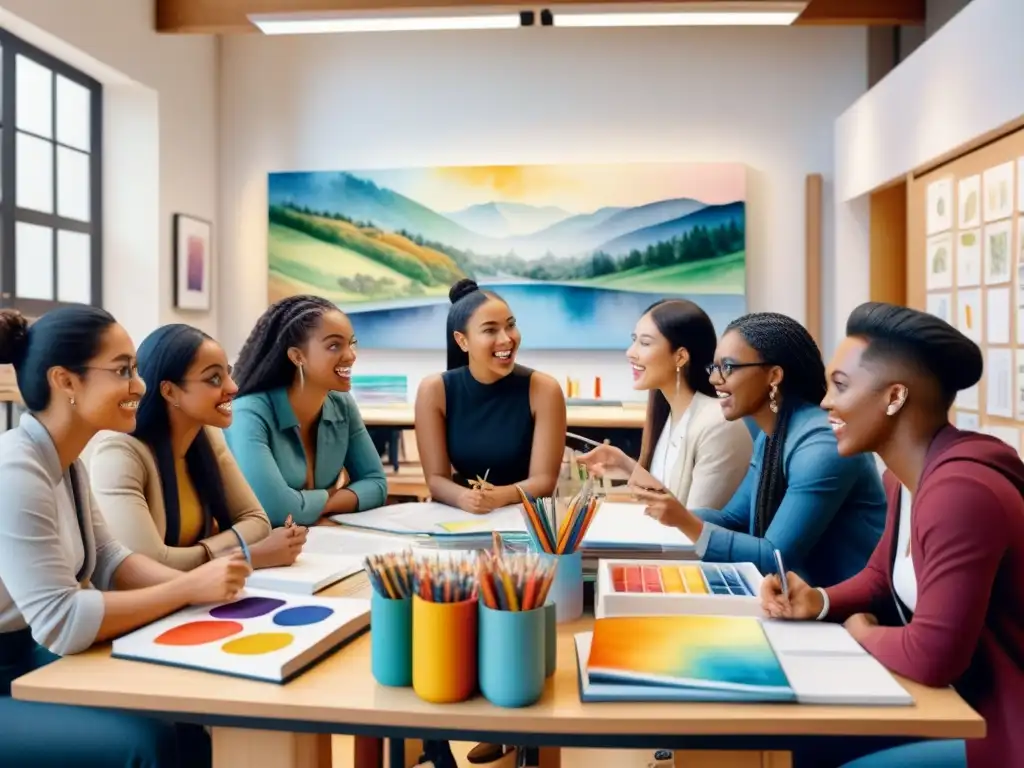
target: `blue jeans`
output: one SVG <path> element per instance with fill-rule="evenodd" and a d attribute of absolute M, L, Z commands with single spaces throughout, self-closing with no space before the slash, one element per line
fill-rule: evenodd
<path fill-rule="evenodd" d="M 842 768 L 967 768 L 965 743 L 961 740 L 938 740 L 912 743 L 867 755 L 846 764 Z"/>

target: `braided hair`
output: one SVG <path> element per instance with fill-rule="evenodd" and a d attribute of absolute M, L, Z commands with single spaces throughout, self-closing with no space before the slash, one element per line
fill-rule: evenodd
<path fill-rule="evenodd" d="M 305 344 L 325 313 L 338 310 L 337 306 L 326 299 L 311 295 L 298 295 L 283 299 L 270 306 L 258 320 L 241 350 L 233 370 L 233 377 L 239 387 L 237 397 L 292 385 L 297 369 L 287 356 L 287 349 Z"/>
<path fill-rule="evenodd" d="M 824 366 L 818 346 L 807 330 L 792 318 L 778 313 L 752 313 L 741 317 L 729 324 L 725 332 L 736 331 L 764 362 L 783 369 L 784 377 L 778 388 L 781 399 L 774 432 L 766 437 L 758 488 L 755 513 L 755 535 L 763 537 L 781 503 L 786 491 L 782 452 L 791 415 L 800 406 L 809 403 L 818 404 L 823 400 L 827 389 Z"/>

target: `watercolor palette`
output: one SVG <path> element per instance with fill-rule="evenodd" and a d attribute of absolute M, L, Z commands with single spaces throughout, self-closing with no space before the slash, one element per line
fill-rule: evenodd
<path fill-rule="evenodd" d="M 595 613 L 596 617 L 698 614 L 736 616 L 760 616 L 759 590 L 763 576 L 752 563 L 719 564 L 694 561 L 599 560 L 596 584 Z"/>
<path fill-rule="evenodd" d="M 365 599 L 307 597 L 284 593 L 247 589 L 243 597 L 228 603 L 187 608 L 115 640 L 112 651 L 114 657 L 193 668 L 217 673 L 282 683 L 300 673 L 338 645 L 369 626 L 369 601 Z"/>

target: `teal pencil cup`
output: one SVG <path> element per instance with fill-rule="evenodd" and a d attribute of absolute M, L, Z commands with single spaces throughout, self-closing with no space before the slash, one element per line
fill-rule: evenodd
<path fill-rule="evenodd" d="M 545 680 L 545 611 L 543 607 L 527 611 L 505 611 L 492 609 L 480 603 L 479 662 L 479 683 L 481 692 L 488 701 L 500 707 L 524 707 L 535 703 L 542 696 Z"/>
<path fill-rule="evenodd" d="M 371 600 L 371 667 L 374 678 L 382 685 L 394 687 L 412 686 L 412 598 L 398 599 L 389 599 L 374 591 Z"/>
<path fill-rule="evenodd" d="M 578 550 L 573 553 L 555 556 L 557 563 L 554 579 L 548 597 L 556 606 L 557 623 L 572 621 L 581 617 L 583 612 L 584 594 L 582 556 L 582 551 Z"/>
<path fill-rule="evenodd" d="M 544 618 L 545 652 L 545 678 L 551 677 L 554 673 L 557 667 L 557 620 L 556 605 L 549 601 L 543 606 Z"/>

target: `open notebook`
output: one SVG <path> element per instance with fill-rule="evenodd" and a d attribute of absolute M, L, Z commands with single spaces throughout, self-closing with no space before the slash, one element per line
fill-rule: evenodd
<path fill-rule="evenodd" d="M 749 617 L 689 616 L 607 618 L 596 620 L 593 632 L 575 635 L 582 701 L 693 701 L 792 702 L 812 704 L 877 705 L 912 705 L 912 696 L 839 625 L 804 622 L 771 622 Z"/>
<path fill-rule="evenodd" d="M 429 536 L 478 536 L 496 531 L 500 533 L 526 533 L 520 505 L 501 507 L 485 515 L 475 515 L 454 507 L 434 502 L 413 503 L 391 505 L 363 512 L 332 516 L 332 520 L 344 526 L 395 534 Z"/>
<path fill-rule="evenodd" d="M 254 571 L 247 579 L 247 586 L 252 588 L 299 594 L 312 595 L 339 581 L 363 570 L 362 558 L 351 555 L 337 555 L 310 553 L 303 551 L 292 565 L 259 569 Z"/>

